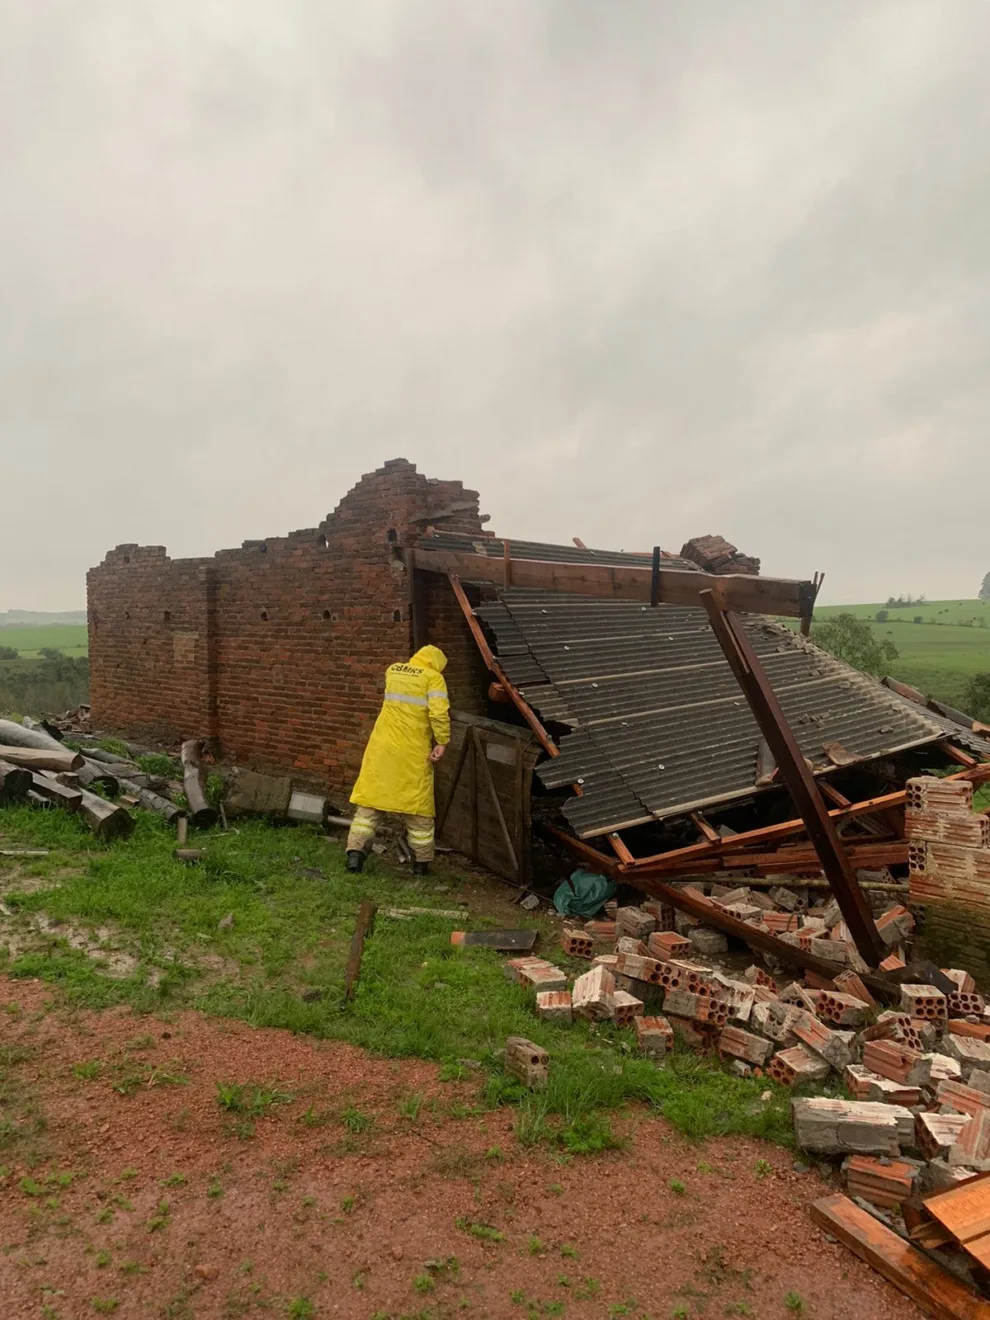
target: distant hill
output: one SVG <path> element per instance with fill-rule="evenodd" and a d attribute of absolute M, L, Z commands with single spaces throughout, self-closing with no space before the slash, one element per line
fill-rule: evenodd
<path fill-rule="evenodd" d="M 0 627 L 18 626 L 81 625 L 85 625 L 87 621 L 87 610 L 48 612 L 21 610 L 10 610 L 5 612 L 0 612 Z"/>

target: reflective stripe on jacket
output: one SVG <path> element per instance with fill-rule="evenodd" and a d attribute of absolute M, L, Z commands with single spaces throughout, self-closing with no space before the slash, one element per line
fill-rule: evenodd
<path fill-rule="evenodd" d="M 442 672 L 448 662 L 437 646 L 422 647 L 406 664 L 394 664 L 387 669 L 383 705 L 365 750 L 361 770 L 350 800 L 352 804 L 384 811 L 431 817 L 435 815 L 433 769 L 428 757 L 434 743 L 445 744 L 450 741 L 449 701 Z"/>

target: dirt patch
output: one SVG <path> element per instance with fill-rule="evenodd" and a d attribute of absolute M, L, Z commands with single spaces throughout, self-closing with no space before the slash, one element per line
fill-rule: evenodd
<path fill-rule="evenodd" d="M 88 1320 L 96 1314 L 193 1320 L 269 1314 L 293 1317 L 554 1316 L 571 1317 L 705 1315 L 803 1316 L 821 1320 L 914 1320 L 920 1314 L 873 1273 L 809 1224 L 807 1204 L 827 1189 L 816 1173 L 795 1173 L 789 1152 L 753 1141 L 731 1139 L 693 1145 L 660 1120 L 635 1112 L 617 1124 L 631 1139 L 626 1151 L 565 1163 L 515 1142 L 512 1111 L 479 1112 L 476 1081 L 441 1083 L 432 1064 L 375 1059 L 354 1048 L 181 1012 L 171 1020 L 137 1016 L 128 1010 L 76 1013 L 53 1007 L 43 984 L 0 978 L 0 1040 L 3 1046 L 6 1147 L 0 1150 L 0 1292 L 5 1320 Z M 20 1110 L 39 1101 L 43 1110 L 30 1121 Z"/>

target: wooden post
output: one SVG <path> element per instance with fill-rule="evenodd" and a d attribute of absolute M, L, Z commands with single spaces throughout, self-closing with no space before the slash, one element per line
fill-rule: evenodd
<path fill-rule="evenodd" d="M 651 583 L 650 596 L 650 605 L 655 608 L 660 604 L 660 571 L 661 549 L 659 546 L 654 546 L 652 554 Z"/>
<path fill-rule="evenodd" d="M 353 934 L 345 973 L 344 992 L 345 1003 L 353 1000 L 356 987 L 359 978 L 365 940 L 370 934 L 377 909 L 377 905 L 369 899 L 362 899 L 359 909 L 355 929 Z"/>
<path fill-rule="evenodd" d="M 725 609 L 712 591 L 702 591 L 701 597 L 715 635 L 777 762 L 780 777 L 786 785 L 798 809 L 859 953 L 870 966 L 877 966 L 886 953 L 870 910 L 828 811 L 763 668 L 735 611 Z"/>

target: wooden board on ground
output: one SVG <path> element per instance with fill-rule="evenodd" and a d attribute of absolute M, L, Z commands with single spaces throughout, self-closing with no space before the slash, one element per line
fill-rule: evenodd
<path fill-rule="evenodd" d="M 990 1268 L 990 1174 L 973 1178 L 948 1191 L 929 1198 L 924 1203 L 925 1209 L 958 1240 L 961 1246 L 986 1268 Z"/>
<path fill-rule="evenodd" d="M 842 1194 L 835 1194 L 813 1202 L 810 1213 L 814 1222 L 873 1267 L 935 1320 L 990 1320 L 990 1303 L 980 1298 L 940 1266 Z"/>

